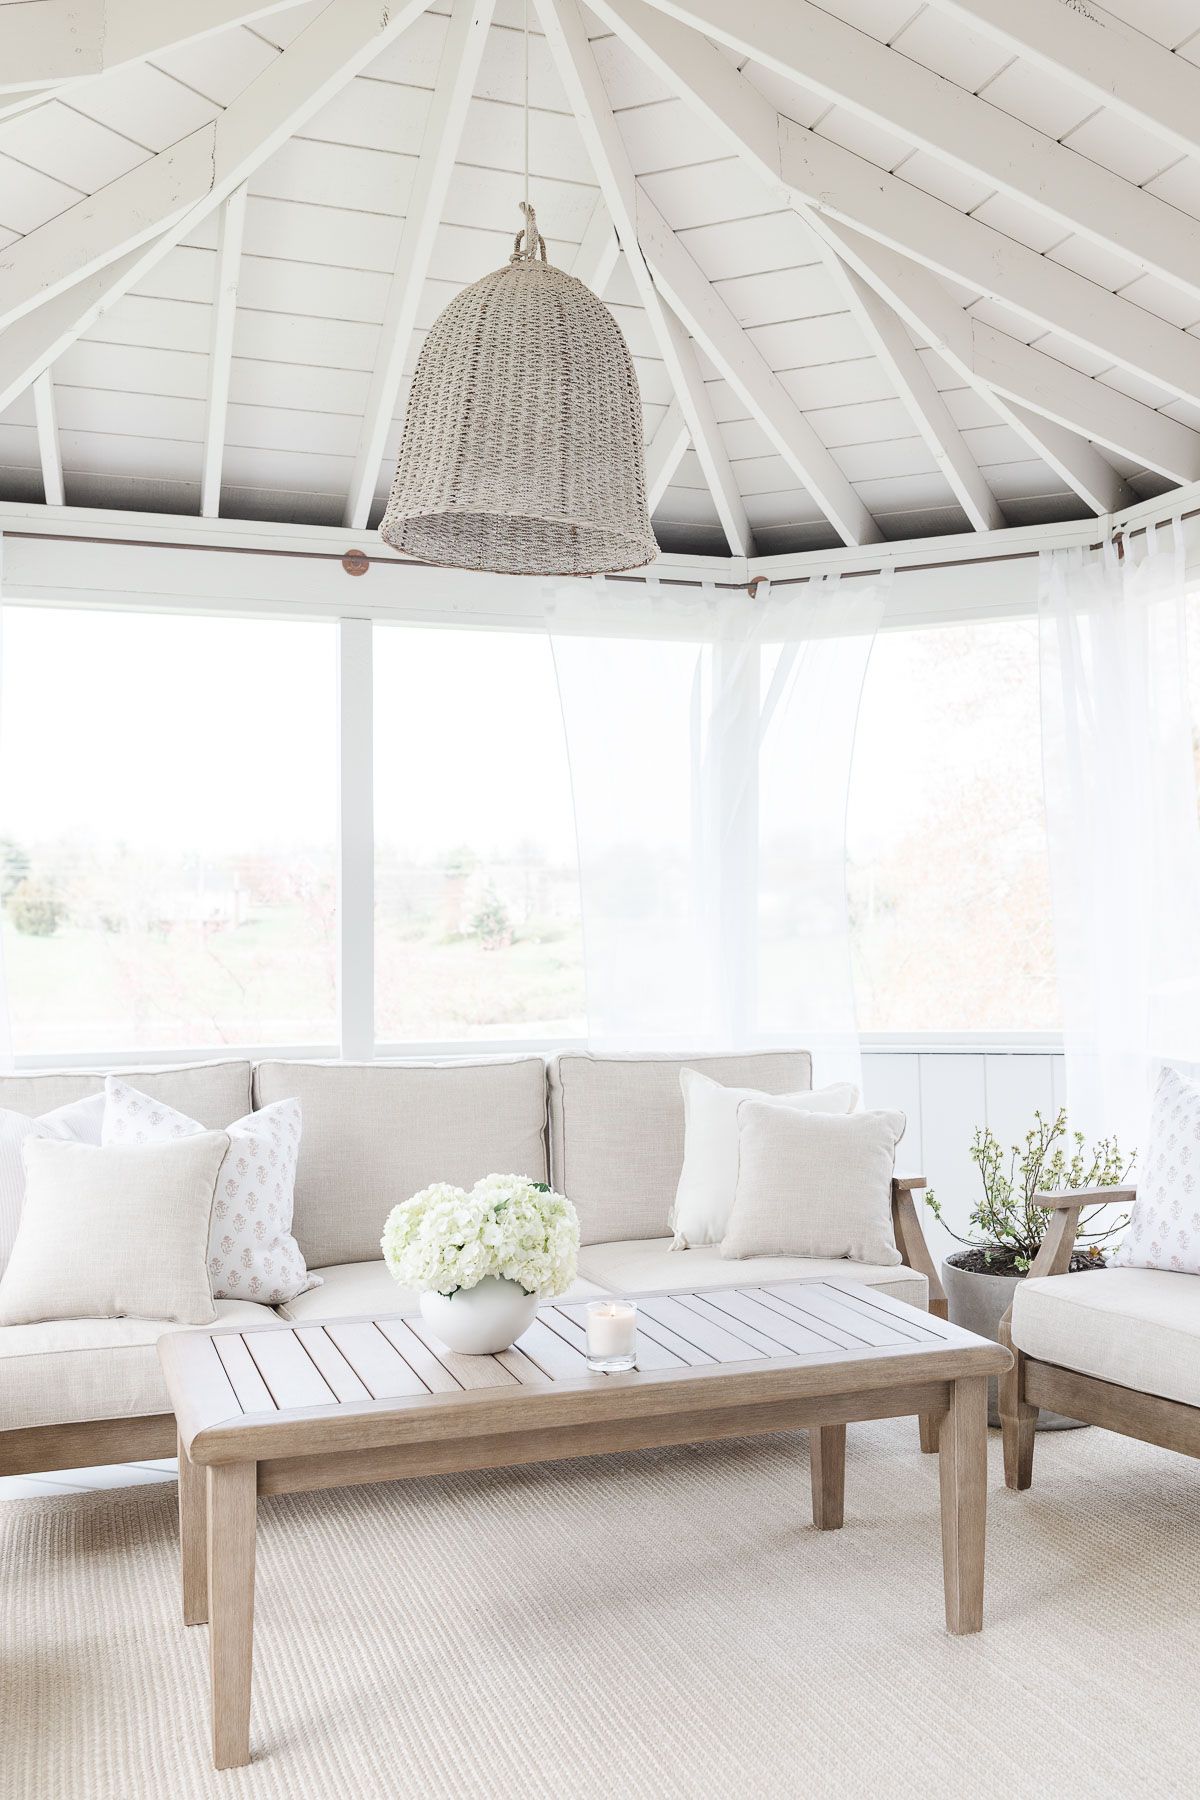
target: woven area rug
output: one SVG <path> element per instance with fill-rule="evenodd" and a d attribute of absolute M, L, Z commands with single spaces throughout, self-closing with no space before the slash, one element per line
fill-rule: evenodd
<path fill-rule="evenodd" d="M 319 1800 L 461 1796 L 719 1800 L 766 1796 L 1013 1800 L 1013 1796 L 1194 1796 L 1197 1673 L 1200 1668 L 1200 1464 L 1091 1429 L 1039 1437 L 1035 1488 L 1014 1496 L 1000 1486 L 999 1445 L 992 1433 L 987 1625 L 981 1636 L 955 1640 L 943 1631 L 936 1460 L 918 1454 L 915 1421 L 851 1427 L 845 1529 L 818 1535 L 809 1524 L 806 1440 L 802 1434 L 261 1502 L 252 1766 L 218 1776 L 209 1768 L 206 1631 L 179 1623 L 173 1484 L 0 1505 L 0 1780 L 6 1800 L 173 1800 L 270 1795 Z"/>

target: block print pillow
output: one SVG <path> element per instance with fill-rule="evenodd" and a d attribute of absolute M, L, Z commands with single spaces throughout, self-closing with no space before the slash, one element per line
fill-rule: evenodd
<path fill-rule="evenodd" d="M 1200 1085 L 1169 1068 L 1161 1069 L 1152 1105 L 1147 1151 L 1137 1181 L 1137 1196 L 1128 1230 L 1115 1260 L 1118 1265 L 1200 1274 Z"/>
<path fill-rule="evenodd" d="M 320 1277 L 308 1273 L 301 1250 L 291 1233 L 295 1177 L 301 1133 L 301 1106 L 298 1098 L 276 1102 L 228 1126 L 230 1145 L 218 1176 L 209 1235 L 208 1265 L 214 1299 L 237 1298 L 279 1305 L 322 1283 Z M 101 1142 L 105 1147 L 154 1144 L 200 1134 L 203 1125 L 132 1087 L 119 1077 L 109 1075 L 105 1084 L 105 1107 Z"/>

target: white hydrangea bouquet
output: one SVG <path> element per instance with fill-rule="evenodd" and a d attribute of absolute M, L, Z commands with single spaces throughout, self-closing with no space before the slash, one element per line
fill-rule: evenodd
<path fill-rule="evenodd" d="M 491 1174 L 479 1180 L 470 1191 L 447 1183 L 434 1183 L 391 1210 L 380 1242 L 386 1263 L 399 1286 L 420 1292 L 422 1313 L 451 1349 L 481 1352 L 507 1348 L 532 1320 L 538 1301 L 563 1294 L 575 1280 L 579 1242 L 578 1218 L 571 1202 L 545 1185 L 518 1175 Z"/>

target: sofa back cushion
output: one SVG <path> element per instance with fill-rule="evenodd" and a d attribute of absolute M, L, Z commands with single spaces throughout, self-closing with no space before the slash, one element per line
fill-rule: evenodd
<path fill-rule="evenodd" d="M 237 1060 L 142 1070 L 122 1070 L 122 1077 L 147 1094 L 195 1120 L 207 1130 L 221 1129 L 250 1110 L 252 1065 L 249 1061 Z M 0 1075 L 0 1107 L 36 1117 L 81 1099 L 104 1092 L 105 1074 L 82 1071 L 54 1071 L 42 1073 Z"/>
<path fill-rule="evenodd" d="M 488 1172 L 513 1173 L 544 1181 L 547 1169 L 544 1062 L 538 1055 L 461 1062 L 358 1065 L 264 1061 L 255 1070 L 255 1107 L 295 1096 L 301 1100 L 303 1122 L 292 1229 L 309 1269 L 379 1258 L 382 1227 L 392 1206 L 437 1180 L 468 1187 Z"/>
<path fill-rule="evenodd" d="M 683 1161 L 684 1110 L 679 1071 L 692 1067 L 721 1083 L 778 1095 L 812 1087 L 811 1055 L 799 1050 L 680 1057 L 649 1054 L 612 1055 L 566 1052 L 550 1060 L 551 1183 L 573 1201 L 579 1213 L 582 1244 L 666 1237 Z"/>

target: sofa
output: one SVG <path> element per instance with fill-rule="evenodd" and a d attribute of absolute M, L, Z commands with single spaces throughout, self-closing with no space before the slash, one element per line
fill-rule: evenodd
<path fill-rule="evenodd" d="M 547 1179 L 574 1201 L 582 1225 L 578 1281 L 570 1299 L 616 1290 L 632 1297 L 672 1287 L 707 1287 L 848 1275 L 899 1299 L 943 1313 L 946 1305 L 912 1200 L 917 1176 L 893 1182 L 893 1216 L 903 1264 L 884 1267 L 783 1257 L 724 1260 L 717 1246 L 672 1252 L 667 1222 L 684 1153 L 680 1067 L 695 1066 L 720 1082 L 780 1093 L 811 1087 L 811 1059 L 803 1050 L 689 1057 L 563 1053 L 548 1060 L 530 1055 L 368 1065 L 238 1060 L 122 1073 L 151 1095 L 215 1130 L 270 1102 L 297 1095 L 304 1113 L 292 1228 L 308 1264 L 323 1282 L 276 1310 L 242 1299 L 217 1301 L 218 1326 L 246 1326 L 268 1315 L 301 1322 L 418 1308 L 418 1295 L 398 1289 L 379 1254 L 380 1233 L 389 1208 L 434 1179 L 467 1185 L 493 1169 Z M 173 1455 L 176 1435 L 155 1347 L 161 1334 L 176 1327 L 150 1319 L 119 1318 L 0 1327 L 0 1475 Z M 74 1072 L 0 1075 L 0 1106 L 36 1116 L 101 1090 L 104 1075 Z M 922 1447 L 934 1448 L 923 1425 Z"/>

